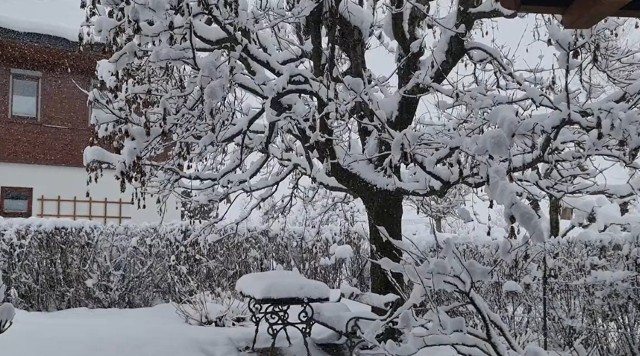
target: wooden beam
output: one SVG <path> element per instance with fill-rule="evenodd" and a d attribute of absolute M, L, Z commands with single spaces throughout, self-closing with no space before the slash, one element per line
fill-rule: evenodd
<path fill-rule="evenodd" d="M 564 12 L 562 18 L 562 23 L 566 28 L 575 29 L 587 29 L 593 26 L 605 18 L 613 15 L 623 7 L 631 2 L 631 0 L 575 0 Z"/>
<path fill-rule="evenodd" d="M 66 218 L 72 218 L 75 216 L 71 214 L 42 214 L 42 217 Z M 132 218 L 130 217 L 124 216 L 120 216 L 120 217 L 115 215 L 111 216 L 107 215 L 106 218 L 115 220 L 117 219 L 128 220 Z M 81 218 L 88 219 L 97 218 L 97 216 L 93 215 L 75 215 L 76 218 Z"/>
<path fill-rule="evenodd" d="M 91 198 L 87 200 L 77 199 L 75 196 L 74 199 L 65 199 L 59 198 L 61 199 L 53 198 L 45 198 L 43 195 L 42 197 L 37 199 L 38 201 L 45 202 L 57 202 L 58 200 L 63 203 L 71 203 L 75 202 L 79 204 L 82 203 L 89 203 L 91 202 L 96 203 L 96 201 L 95 200 L 91 200 Z M 132 204 L 134 203 L 122 201 L 122 198 L 117 201 L 113 200 L 109 201 L 106 203 L 113 204 L 134 205 Z M 102 201 L 99 203 L 102 204 Z"/>
<path fill-rule="evenodd" d="M 587 28 L 594 25 L 600 20 L 608 16 L 621 17 L 640 18 L 640 1 L 636 0 L 575 0 L 575 4 L 572 0 L 500 0 L 500 5 L 506 9 L 520 13 L 548 14 L 557 15 L 564 15 L 563 23 L 566 23 L 568 28 Z M 590 18 L 590 20 L 583 23 L 578 23 L 582 20 Z"/>
<path fill-rule="evenodd" d="M 618 11 L 613 15 L 616 17 L 620 17 L 633 18 L 640 19 L 640 11 L 634 8 L 632 9 L 627 9 L 628 6 Z"/>
<path fill-rule="evenodd" d="M 566 8 L 553 6 L 533 5 L 522 5 L 519 12 L 523 13 L 542 14 L 560 15 L 564 12 Z"/>
<path fill-rule="evenodd" d="M 562 14 L 566 7 L 556 6 L 558 5 L 541 4 L 537 4 L 536 1 L 527 1 L 523 4 L 522 0 L 500 0 L 500 5 L 504 8 L 508 10 L 524 13 L 549 14 Z"/>
<path fill-rule="evenodd" d="M 501 6 L 508 10 L 517 11 L 520 9 L 521 5 L 521 0 L 500 0 L 500 2 Z"/>

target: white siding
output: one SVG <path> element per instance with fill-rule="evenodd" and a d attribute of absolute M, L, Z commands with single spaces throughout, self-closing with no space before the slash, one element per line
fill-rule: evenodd
<path fill-rule="evenodd" d="M 86 193 L 89 192 L 92 200 L 101 202 L 92 204 L 92 215 L 104 215 L 104 200 L 118 202 L 121 198 L 124 203 L 130 203 L 132 189 L 128 187 L 126 193 L 120 193 L 119 183 L 107 170 L 97 184 L 93 183 L 87 186 L 88 175 L 84 168 L 4 163 L 0 163 L 0 186 L 33 188 L 33 204 L 32 208 L 33 216 L 38 216 L 44 207 L 44 214 L 56 214 L 58 207 L 57 202 L 45 202 L 43 206 L 39 200 L 43 196 L 48 199 L 68 199 L 87 200 Z M 137 205 L 122 204 L 122 216 L 132 217 L 128 221 L 138 223 L 180 220 L 180 213 L 177 201 L 172 196 L 161 212 L 156 204 L 155 198 L 147 198 L 146 209 L 137 209 Z M 88 215 L 89 203 L 76 203 L 75 215 Z M 62 202 L 60 206 L 60 213 L 72 215 L 74 203 L 70 202 Z M 118 204 L 108 203 L 107 216 L 115 216 L 119 215 Z M 107 219 L 111 222 L 117 222 L 117 219 Z M 92 220 L 102 221 L 97 218 Z"/>

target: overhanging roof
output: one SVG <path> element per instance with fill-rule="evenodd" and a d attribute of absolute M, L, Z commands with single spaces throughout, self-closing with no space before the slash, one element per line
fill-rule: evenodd
<path fill-rule="evenodd" d="M 507 9 L 525 13 L 558 14 L 563 15 L 562 22 L 565 27 L 575 29 L 584 29 L 592 27 L 600 21 L 609 16 L 630 17 L 640 17 L 640 0 L 500 0 L 501 5 Z"/>

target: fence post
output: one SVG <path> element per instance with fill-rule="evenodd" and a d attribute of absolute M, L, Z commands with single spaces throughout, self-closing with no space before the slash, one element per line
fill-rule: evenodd
<path fill-rule="evenodd" d="M 118 223 L 121 224 L 122 222 L 122 198 L 119 198 L 118 207 Z"/>
<path fill-rule="evenodd" d="M 77 200 L 76 196 L 74 196 L 73 201 L 73 219 L 75 222 L 76 218 L 76 198 Z"/>
<path fill-rule="evenodd" d="M 61 199 L 60 195 L 58 195 L 57 200 L 57 210 L 56 217 L 59 218 L 60 218 L 61 206 Z"/>
<path fill-rule="evenodd" d="M 105 196 L 104 203 L 104 221 L 105 225 L 107 223 L 107 219 L 108 201 L 106 197 Z"/>
<path fill-rule="evenodd" d="M 43 218 L 44 216 L 44 206 L 45 200 L 44 195 L 41 195 L 40 202 L 40 215 L 39 217 Z"/>
<path fill-rule="evenodd" d="M 91 222 L 92 218 L 92 198 L 90 195 L 89 200 L 89 211 L 88 216 L 89 214 L 89 219 Z"/>

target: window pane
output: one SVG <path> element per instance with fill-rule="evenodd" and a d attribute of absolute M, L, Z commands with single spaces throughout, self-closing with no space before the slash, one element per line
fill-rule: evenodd
<path fill-rule="evenodd" d="M 31 97 L 36 97 L 38 93 L 38 79 L 23 78 L 14 78 L 13 85 L 13 89 L 14 95 L 24 96 Z"/>
<path fill-rule="evenodd" d="M 28 212 L 28 200 L 18 199 L 5 199 L 4 202 L 4 212 L 19 213 L 24 213 Z"/>
<path fill-rule="evenodd" d="M 12 84 L 12 114 L 18 116 L 37 117 L 38 93 L 38 80 L 22 78 L 14 78 Z"/>

